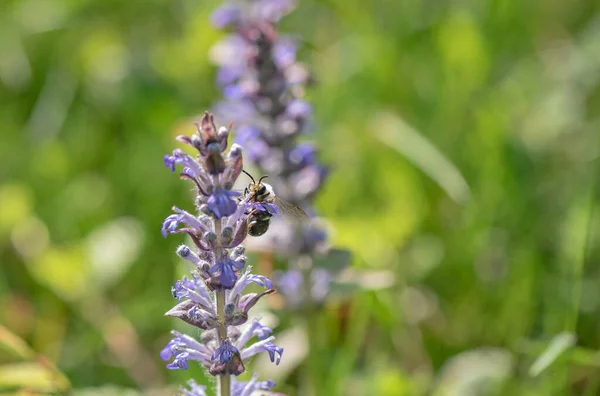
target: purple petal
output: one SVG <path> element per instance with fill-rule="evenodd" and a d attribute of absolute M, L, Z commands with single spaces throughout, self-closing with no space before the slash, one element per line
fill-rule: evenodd
<path fill-rule="evenodd" d="M 220 364 L 228 363 L 232 358 L 234 354 L 239 353 L 237 349 L 231 343 L 227 338 L 221 342 L 220 346 L 216 349 L 211 358 L 213 360 L 218 360 Z"/>
<path fill-rule="evenodd" d="M 169 364 L 166 367 L 171 370 L 175 370 L 180 369 L 187 370 L 188 366 L 187 357 L 188 359 L 188 355 L 185 351 L 176 356 L 176 358 Z"/>
<path fill-rule="evenodd" d="M 197 384 L 195 380 L 192 379 L 187 382 L 187 387 L 188 385 L 189 389 L 181 387 L 180 390 L 184 396 L 206 396 L 206 386 L 201 385 Z"/>
<path fill-rule="evenodd" d="M 298 99 L 297 99 L 290 102 L 287 107 L 286 110 L 287 115 L 293 118 L 306 118 L 312 113 L 312 108 L 308 102 Z"/>
<path fill-rule="evenodd" d="M 241 16 L 241 11 L 238 6 L 231 4 L 225 4 L 215 10 L 212 14 L 210 18 L 211 22 L 215 27 L 219 28 L 223 28 L 230 24 L 235 22 L 239 20 Z"/>
<path fill-rule="evenodd" d="M 229 190 L 222 188 L 216 188 L 213 192 L 209 197 L 207 201 L 207 206 L 215 215 L 218 218 L 226 217 L 232 215 L 236 211 L 237 207 L 237 202 L 231 198 L 240 195 L 240 193 Z"/>
<path fill-rule="evenodd" d="M 295 62 L 297 48 L 293 40 L 289 39 L 279 39 L 275 44 L 273 51 L 273 56 L 275 61 L 280 68 L 285 68 Z"/>
<path fill-rule="evenodd" d="M 273 22 L 277 22 L 282 17 L 290 12 L 295 6 L 295 0 L 259 0 L 255 2 L 255 11 L 258 18 Z"/>
<path fill-rule="evenodd" d="M 170 168 L 173 173 L 175 170 L 175 158 L 172 156 L 167 155 L 169 154 L 165 154 L 164 157 L 164 163 L 166 167 Z"/>

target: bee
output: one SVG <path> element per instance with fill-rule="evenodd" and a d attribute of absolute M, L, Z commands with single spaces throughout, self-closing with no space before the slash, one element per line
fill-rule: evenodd
<path fill-rule="evenodd" d="M 256 182 L 254 178 L 244 170 L 243 171 L 252 181 L 244 191 L 244 199 L 250 203 L 255 204 L 248 217 L 248 234 L 256 237 L 265 234 L 269 227 L 271 218 L 278 212 L 272 206 L 277 206 L 277 210 L 287 218 L 301 219 L 302 218 L 308 218 L 308 215 L 300 208 L 295 205 L 280 198 L 275 194 L 271 185 L 261 182 L 269 176 L 263 176 Z"/>

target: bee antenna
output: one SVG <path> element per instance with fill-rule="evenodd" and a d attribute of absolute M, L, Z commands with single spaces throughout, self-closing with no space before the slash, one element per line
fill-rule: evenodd
<path fill-rule="evenodd" d="M 260 178 L 258 183 L 260 184 L 262 180 L 268 178 L 268 175 L 265 175 Z"/>
<path fill-rule="evenodd" d="M 250 176 L 250 178 L 255 185 L 256 183 L 254 178 L 253 178 L 251 174 L 250 174 L 246 171 L 242 169 L 242 173 L 243 171 L 249 178 Z"/>

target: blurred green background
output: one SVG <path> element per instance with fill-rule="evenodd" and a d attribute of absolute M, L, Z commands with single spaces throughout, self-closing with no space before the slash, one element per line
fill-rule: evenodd
<path fill-rule="evenodd" d="M 599 206 L 600 100 L 600 3 L 594 0 L 467 0 L 463 1 L 325 0 L 303 1 L 281 26 L 302 41 L 301 59 L 312 68 L 319 83 L 308 93 L 315 110 L 315 139 L 321 147 L 321 159 L 333 168 L 316 205 L 336 230 L 332 242 L 353 252 L 353 268 L 341 281 L 360 285 L 355 294 L 337 294 L 310 320 L 319 331 L 311 341 L 312 358 L 280 375 L 277 390 L 291 394 L 344 395 L 600 395 L 600 217 Z M 163 166 L 162 155 L 172 150 L 176 133 L 193 131 L 192 118 L 220 100 L 209 52 L 222 35 L 207 22 L 216 0 L 1 0 L 0 11 L 0 389 L 14 391 L 21 383 L 38 392 L 64 394 L 68 388 L 81 395 L 170 394 L 190 376 L 204 382 L 202 370 L 168 372 L 158 355 L 172 328 L 187 329 L 162 314 L 174 304 L 169 288 L 186 270 L 173 253 L 181 238 L 163 239 L 158 228 L 173 204 L 189 208 L 189 188 Z M 295 339 L 293 314 L 275 332 Z"/>

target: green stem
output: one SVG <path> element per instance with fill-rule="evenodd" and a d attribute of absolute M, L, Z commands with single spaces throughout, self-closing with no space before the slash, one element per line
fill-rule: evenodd
<path fill-rule="evenodd" d="M 227 332 L 225 322 L 225 290 L 220 290 L 216 292 L 217 311 L 219 327 L 218 325 L 218 332 L 219 340 L 223 340 L 227 338 Z M 219 390 L 218 392 L 219 396 L 231 396 L 231 381 L 229 375 L 219 375 Z"/>
<path fill-rule="evenodd" d="M 572 294 L 572 301 L 573 309 L 566 325 L 567 330 L 577 333 L 577 324 L 579 316 L 583 280 L 585 276 L 585 268 L 588 258 L 593 236 L 593 224 L 596 202 L 596 197 L 598 193 L 598 184 L 594 182 L 600 174 L 600 160 L 596 159 L 597 162 L 593 168 L 588 198 L 586 220 L 584 227 L 586 228 L 582 233 L 581 247 L 573 269 L 574 280 Z"/>
<path fill-rule="evenodd" d="M 215 292 L 216 296 L 218 325 L 217 332 L 219 341 L 227 340 L 227 328 L 225 318 L 225 307 L 226 299 L 225 290 L 219 290 Z M 220 375 L 218 381 L 218 396 L 231 396 L 231 380 L 230 375 Z M 222 224 L 221 219 L 215 219 L 214 220 L 215 232 L 217 236 L 217 243 L 216 256 L 221 254 L 222 247 L 221 242 Z M 218 180 L 216 179 L 213 181 L 218 185 Z M 215 257 L 218 261 L 219 257 Z"/>
<path fill-rule="evenodd" d="M 218 320 L 219 324 L 218 329 L 218 334 L 221 341 L 227 338 L 227 334 L 225 322 L 225 290 L 220 290 L 216 292 L 217 310 Z"/>

